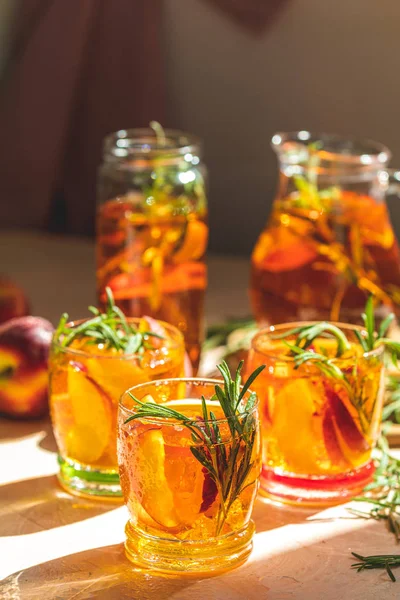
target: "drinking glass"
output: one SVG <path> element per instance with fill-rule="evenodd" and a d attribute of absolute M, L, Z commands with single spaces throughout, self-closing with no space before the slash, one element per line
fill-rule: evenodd
<path fill-rule="evenodd" d="M 123 395 L 120 402 L 118 429 L 118 458 L 122 490 L 130 517 L 126 527 L 126 554 L 131 561 L 141 566 L 164 572 L 177 573 L 189 572 L 210 573 L 232 568 L 245 561 L 251 550 L 254 527 L 251 514 L 258 487 L 261 464 L 259 427 L 257 402 L 247 410 L 245 405 L 250 395 L 247 391 L 242 401 L 243 407 L 235 428 L 233 418 L 226 418 L 218 401 L 213 400 L 217 380 L 196 378 L 160 380 L 136 386 Z M 149 402 L 173 409 L 187 417 L 186 425 L 175 418 L 135 418 L 138 401 Z M 202 397 L 214 417 L 210 430 L 203 417 Z"/>
<path fill-rule="evenodd" d="M 275 500 L 306 505 L 339 503 L 358 494 L 371 479 L 374 471 L 371 455 L 379 434 L 382 409 L 384 384 L 383 347 L 379 346 L 371 352 L 364 352 L 356 336 L 356 330 L 363 336 L 365 331 L 357 326 L 335 324 L 347 337 L 351 348 L 339 358 L 335 358 L 336 341 L 327 337 L 315 338 L 311 350 L 331 358 L 331 363 L 340 369 L 345 378 L 332 376 L 330 371 L 320 370 L 314 362 L 306 362 L 297 367 L 285 342 L 294 343 L 296 335 L 278 339 L 293 328 L 310 324 L 305 322 L 272 326 L 259 332 L 253 339 L 248 359 L 249 373 L 262 363 L 267 366 L 252 385 L 260 400 L 260 413 L 262 432 L 262 461 L 261 490 Z"/>
<path fill-rule="evenodd" d="M 80 496 L 121 497 L 116 451 L 118 402 L 122 392 L 132 385 L 170 376 L 177 377 L 183 375 L 184 347 L 182 334 L 174 327 L 164 322 L 157 322 L 157 327 L 163 334 L 163 339 L 155 339 L 158 347 L 148 349 L 142 354 L 122 354 L 114 349 L 103 349 L 89 339 L 79 340 L 75 346 L 63 346 L 60 340 L 53 340 L 49 361 L 50 381 L 50 405 L 53 428 L 59 451 L 60 470 L 58 477 L 63 489 Z M 86 321 L 69 322 L 71 332 Z M 127 319 L 139 329 L 141 319 Z"/>

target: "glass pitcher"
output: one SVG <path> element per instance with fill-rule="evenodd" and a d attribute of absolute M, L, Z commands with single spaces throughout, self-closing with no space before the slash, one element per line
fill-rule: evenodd
<path fill-rule="evenodd" d="M 400 172 L 385 170 L 391 155 L 389 150 L 381 144 L 367 140 L 348 139 L 337 135 L 315 135 L 305 131 L 291 133 L 280 133 L 273 136 L 272 146 L 278 156 L 280 172 L 278 190 L 270 217 L 253 250 L 252 259 L 250 293 L 253 310 L 258 324 L 284 323 L 290 321 L 326 319 L 358 324 L 367 297 L 372 293 L 376 299 L 376 315 L 381 319 L 392 309 L 399 315 L 400 301 L 400 257 L 398 244 L 392 229 L 385 198 L 392 193 L 398 195 L 400 188 Z"/>
<path fill-rule="evenodd" d="M 207 277 L 205 258 L 208 238 L 207 207 L 205 184 L 206 170 L 201 158 L 201 143 L 195 136 L 175 130 L 164 130 L 161 135 L 152 129 L 119 130 L 105 138 L 103 161 L 99 171 L 97 225 L 97 287 L 99 304 L 104 306 L 106 299 L 105 288 L 111 287 L 116 302 L 127 316 L 138 317 L 145 315 L 171 323 L 181 330 L 185 338 L 186 348 L 194 370 L 198 367 L 203 331 L 203 308 Z"/>

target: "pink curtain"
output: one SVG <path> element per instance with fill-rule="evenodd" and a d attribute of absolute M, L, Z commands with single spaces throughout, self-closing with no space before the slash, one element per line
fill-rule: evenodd
<path fill-rule="evenodd" d="M 217 7 L 230 17 L 239 25 L 254 33 L 260 34 L 264 32 L 268 26 L 270 26 L 281 10 L 282 10 L 289 0 L 202 0 Z"/>
<path fill-rule="evenodd" d="M 22 0 L 16 22 L 10 60 L 3 79 L 0 100 L 0 226 L 48 228 L 54 198 L 59 198 L 64 208 L 66 228 L 69 232 L 86 233 L 93 231 L 97 166 L 101 159 L 101 141 L 106 134 L 120 128 L 144 126 L 152 119 L 165 120 L 164 105 L 164 85 L 161 60 L 161 0 Z"/>

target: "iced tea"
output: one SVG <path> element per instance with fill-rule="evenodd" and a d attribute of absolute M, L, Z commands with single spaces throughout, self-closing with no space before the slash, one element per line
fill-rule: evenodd
<path fill-rule="evenodd" d="M 254 527 L 250 517 L 257 489 L 261 464 L 257 406 L 254 401 L 245 408 L 249 395 L 245 394 L 235 428 L 233 419 L 227 419 L 215 396 L 215 386 L 220 381 L 195 379 L 159 381 L 139 386 L 131 390 L 136 402 L 128 393 L 123 396 L 120 407 L 118 449 L 121 485 L 130 516 L 126 529 L 126 549 L 128 557 L 134 562 L 165 571 L 213 571 L 230 568 L 245 560 L 250 550 Z M 156 403 L 158 408 L 177 411 L 185 422 L 173 416 L 137 418 L 133 417 L 140 407 L 139 402 Z"/>
<path fill-rule="evenodd" d="M 385 203 L 369 196 L 336 188 L 319 195 L 314 203 L 308 198 L 294 193 L 287 197 L 275 200 L 272 213 L 265 231 L 261 235 L 252 254 L 251 297 L 254 314 L 258 323 L 269 324 L 300 320 L 323 319 L 354 323 L 359 323 L 361 313 L 367 297 L 372 294 L 377 298 L 384 309 L 379 316 L 400 306 L 400 257 L 398 244 L 394 235 Z"/>
<path fill-rule="evenodd" d="M 150 322 L 144 319 L 129 319 L 129 324 L 143 332 L 154 330 L 158 332 L 152 341 L 144 336 L 144 352 L 127 354 L 115 348 L 110 348 L 96 338 L 78 335 L 68 346 L 62 346 L 62 340 L 54 339 L 50 359 L 50 406 L 54 431 L 59 450 L 60 482 L 69 491 L 82 495 L 121 496 L 117 464 L 116 441 L 118 401 L 123 392 L 130 386 L 164 377 L 180 377 L 183 373 L 184 347 L 182 334 L 174 327 L 162 322 Z M 78 322 L 67 325 L 72 332 L 80 327 L 84 322 Z"/>
<path fill-rule="evenodd" d="M 365 354 L 355 335 L 356 327 L 341 325 L 337 326 L 347 335 L 350 345 L 340 358 L 336 358 L 336 341 L 328 336 L 314 339 L 310 352 L 327 358 L 334 367 L 324 370 L 324 362 L 319 369 L 313 361 L 296 366 L 295 360 L 287 343 L 293 344 L 297 336 L 290 336 L 284 340 L 279 337 L 301 323 L 272 327 L 257 334 L 253 340 L 248 360 L 248 367 L 250 371 L 260 364 L 266 364 L 266 368 L 252 386 L 260 398 L 260 414 L 262 429 L 263 460 L 262 489 L 268 494 L 282 501 L 323 504 L 339 502 L 360 492 L 374 474 L 371 455 L 379 434 L 383 397 L 383 347 L 379 346 L 372 351 Z"/>

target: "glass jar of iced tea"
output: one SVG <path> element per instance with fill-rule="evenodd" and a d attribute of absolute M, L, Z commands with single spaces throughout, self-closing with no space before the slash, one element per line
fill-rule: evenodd
<path fill-rule="evenodd" d="M 293 133 L 279 133 L 272 138 L 272 146 L 277 154 L 280 168 L 278 192 L 274 201 L 271 215 L 253 250 L 250 294 L 254 313 L 258 323 L 267 325 L 298 320 L 329 320 L 358 323 L 367 297 L 371 294 L 375 297 L 378 318 L 393 309 L 399 315 L 400 299 L 400 258 L 398 244 L 394 235 L 386 205 L 386 196 L 391 193 L 398 195 L 400 173 L 384 170 L 391 155 L 387 148 L 373 141 L 348 139 L 335 135 L 315 135 L 305 131 Z"/>
<path fill-rule="evenodd" d="M 203 303 L 207 280 L 205 257 L 208 238 L 207 209 L 205 190 L 205 169 L 201 159 L 201 143 L 193 136 L 179 131 L 156 129 L 121 130 L 108 136 L 104 143 L 104 160 L 99 172 L 97 228 L 97 288 L 100 306 L 105 303 L 105 287 L 110 286 L 117 304 L 128 316 L 139 317 L 145 314 L 169 322 L 182 331 L 189 356 L 195 371 L 198 365 L 203 325 Z"/>

